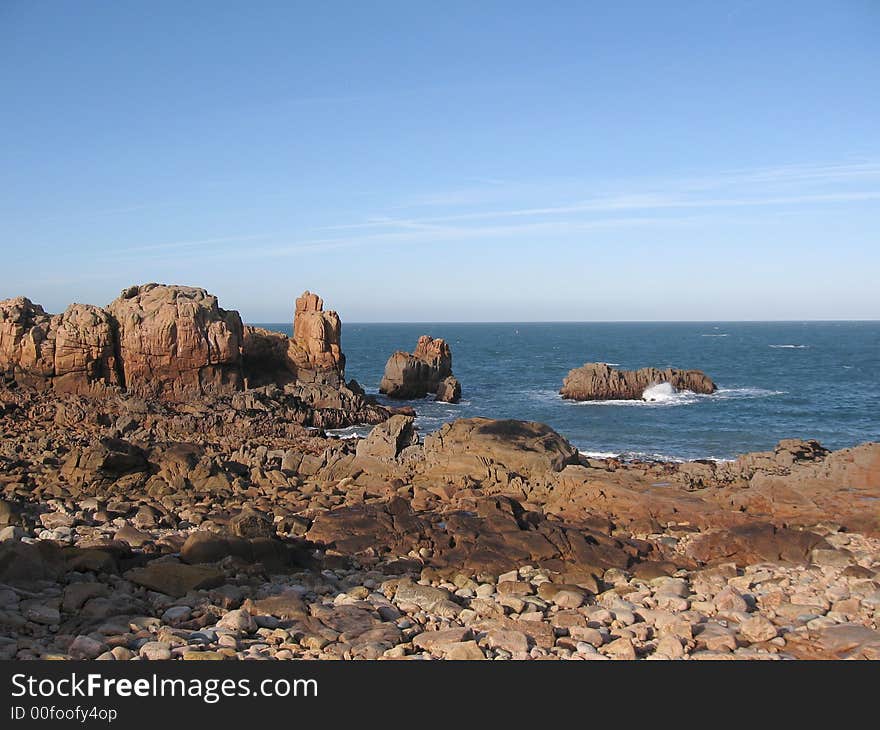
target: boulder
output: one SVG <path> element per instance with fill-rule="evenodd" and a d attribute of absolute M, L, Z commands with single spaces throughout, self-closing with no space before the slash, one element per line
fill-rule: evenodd
<path fill-rule="evenodd" d="M 245 505 L 240 512 L 231 519 L 229 525 L 231 531 L 234 536 L 247 539 L 262 538 L 273 538 L 276 533 L 271 516 Z"/>
<path fill-rule="evenodd" d="M 217 298 L 203 289 L 181 286 L 169 286 L 152 283 L 127 289 L 107 307 L 118 324 L 118 344 L 125 386 L 129 392 L 144 397 L 157 397 L 167 400 L 187 400 L 203 394 L 215 395 L 234 392 L 242 388 L 241 355 L 243 328 L 239 314 L 219 308 Z"/>
<path fill-rule="evenodd" d="M 768 523 L 752 523 L 731 528 L 727 530 L 712 531 L 700 535 L 688 544 L 686 554 L 701 563 L 735 562 L 740 565 L 748 565 L 760 562 L 777 562 L 807 565 L 815 548 L 829 548 L 828 544 L 821 536 L 809 531 L 778 527 Z"/>
<path fill-rule="evenodd" d="M 455 377 L 450 375 L 442 380 L 438 386 L 436 393 L 435 399 L 442 402 L 455 403 L 459 402 L 461 398 L 461 384 Z"/>
<path fill-rule="evenodd" d="M 194 590 L 213 588 L 222 585 L 226 580 L 223 572 L 210 566 L 200 565 L 188 565 L 180 563 L 154 561 L 144 567 L 131 569 L 125 574 L 125 578 L 136 584 L 151 590 L 175 597 L 181 597 Z"/>
<path fill-rule="evenodd" d="M 413 426 L 414 418 L 402 415 L 396 415 L 373 428 L 369 435 L 357 444 L 357 457 L 371 457 L 379 459 L 396 459 L 404 449 L 418 443 L 418 437 Z"/>
<path fill-rule="evenodd" d="M 690 370 L 645 368 L 629 371 L 615 369 L 604 363 L 587 363 L 581 367 L 571 370 L 564 380 L 560 393 L 566 399 L 581 401 L 594 400 L 641 400 L 646 389 L 652 386 L 667 383 L 677 390 L 687 390 L 695 393 L 708 394 L 714 393 L 717 387 L 708 376 L 698 370 Z"/>
<path fill-rule="evenodd" d="M 63 464 L 61 472 L 70 483 L 87 483 L 100 479 L 114 480 L 124 475 L 147 471 L 149 467 L 146 453 L 139 447 L 125 440 L 104 437 L 97 440 L 97 442 L 81 450 L 73 450 Z"/>
<path fill-rule="evenodd" d="M 401 399 L 413 399 L 422 398 L 431 393 L 437 394 L 439 399 L 446 399 L 456 396 L 455 389 L 456 379 L 444 384 L 445 380 L 452 375 L 452 355 L 448 344 L 442 339 L 435 339 L 424 334 L 419 339 L 414 353 L 396 351 L 387 362 L 379 390 L 390 398 Z M 457 397 L 461 396 L 459 383 Z"/>
<path fill-rule="evenodd" d="M 499 466 L 510 473 L 540 482 L 546 480 L 566 466 L 578 463 L 579 455 L 577 449 L 550 427 L 541 423 L 512 420 L 495 420 L 483 418 L 468 418 L 446 424 L 433 434 L 426 436 L 424 442 L 426 462 L 429 470 L 448 476 L 465 475 L 481 481 L 492 476 Z"/>
<path fill-rule="evenodd" d="M 425 547 L 430 555 L 424 562 L 432 568 L 452 574 L 464 570 L 474 573 L 485 572 L 497 575 L 524 565 L 538 565 L 563 575 L 568 585 L 564 589 L 583 595 L 581 589 L 596 592 L 598 584 L 595 576 L 610 567 L 627 568 L 632 558 L 640 554 L 641 547 L 627 544 L 584 524 L 565 524 L 527 512 L 514 499 L 499 497 L 477 501 L 475 511 L 414 512 L 410 503 L 398 496 L 386 501 L 335 508 L 318 514 L 306 535 L 308 541 L 345 555 L 376 555 L 401 556 Z M 398 601 L 409 593 L 398 593 Z M 409 596 L 407 602 L 420 603 Z"/>

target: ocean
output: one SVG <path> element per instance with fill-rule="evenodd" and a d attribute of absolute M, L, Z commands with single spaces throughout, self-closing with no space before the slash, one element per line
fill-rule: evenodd
<path fill-rule="evenodd" d="M 418 413 L 417 426 L 424 435 L 450 420 L 474 416 L 546 422 L 588 455 L 683 460 L 732 458 L 741 453 L 771 449 L 782 438 L 814 438 L 833 449 L 880 440 L 880 322 L 719 322 L 715 323 L 529 323 L 343 324 L 342 346 L 347 358 L 346 377 L 356 379 L 368 392 L 376 395 L 386 360 L 396 350 L 412 351 L 420 334 L 447 339 L 452 349 L 454 373 L 463 386 L 462 402 L 452 405 L 428 399 L 410 402 Z M 563 400 L 557 393 L 569 369 L 598 360 L 626 370 L 648 366 L 703 369 L 720 388 L 713 396 L 679 392 L 653 402 L 630 401 L 575 403 Z M 267 328 L 291 334 L 290 324 L 261 324 Z M 366 433 L 368 427 L 343 430 L 342 435 Z"/>

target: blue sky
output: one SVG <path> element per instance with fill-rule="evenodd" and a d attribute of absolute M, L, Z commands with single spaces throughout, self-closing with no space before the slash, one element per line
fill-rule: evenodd
<path fill-rule="evenodd" d="M 59 2 L 0 0 L 0 298 L 23 294 L 57 312 L 73 301 L 106 304 L 128 284 L 155 281 L 205 286 L 248 321 L 289 321 L 295 296 L 308 287 L 350 321 L 593 320 L 880 318 L 880 87 L 880 3 L 870 0 L 775 2 L 332 3 L 294 2 Z"/>

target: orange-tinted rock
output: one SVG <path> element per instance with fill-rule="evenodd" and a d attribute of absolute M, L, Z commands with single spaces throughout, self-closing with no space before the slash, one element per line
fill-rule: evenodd
<path fill-rule="evenodd" d="M 713 381 L 701 371 L 691 370 L 645 368 L 631 371 L 615 369 L 604 363 L 587 363 L 581 367 L 571 370 L 564 380 L 560 393 L 564 398 L 578 401 L 593 400 L 641 400 L 644 392 L 650 386 L 668 382 L 677 390 L 687 390 L 697 393 L 712 394 L 717 388 Z"/>
<path fill-rule="evenodd" d="M 306 291 L 296 301 L 293 329 L 293 342 L 305 356 L 294 356 L 300 371 L 298 380 L 312 379 L 323 381 L 322 374 L 335 374 L 341 380 L 344 373 L 345 359 L 340 347 L 341 323 L 339 316 L 335 311 L 323 311 L 323 300 L 316 294 Z M 315 371 L 315 378 L 307 378 L 304 371 Z"/>
<path fill-rule="evenodd" d="M 71 304 L 60 318 L 55 337 L 55 389 L 68 392 L 88 393 L 94 384 L 117 386 L 121 384 L 120 371 L 116 353 L 115 324 L 106 310 L 91 305 Z"/>
<path fill-rule="evenodd" d="M 148 284 L 128 288 L 107 307 L 118 324 L 118 342 L 125 386 L 129 392 L 146 397 L 158 397 L 168 400 L 183 400 L 203 394 L 222 394 L 240 390 L 242 386 L 241 355 L 243 329 L 239 313 L 220 309 L 216 297 L 200 288 Z"/>
<path fill-rule="evenodd" d="M 57 390 L 84 394 L 93 391 L 97 387 L 119 385 L 119 372 L 115 349 L 114 322 L 105 310 L 89 305 L 71 304 L 62 315 L 50 315 L 24 296 L 0 302 L 0 370 L 10 373 L 19 382 L 37 387 L 54 386 Z"/>
<path fill-rule="evenodd" d="M 40 305 L 34 304 L 24 296 L 0 302 L 0 368 L 15 375 L 21 379 L 38 381 L 54 376 L 54 335 L 51 316 L 46 313 Z"/>
<path fill-rule="evenodd" d="M 281 333 L 250 326 L 244 328 L 244 369 L 249 387 L 256 387 L 270 383 L 314 383 L 338 386 L 344 382 L 345 357 L 340 348 L 341 320 L 335 311 L 323 311 L 323 300 L 318 296 L 307 291 L 296 300 L 292 339 Z"/>

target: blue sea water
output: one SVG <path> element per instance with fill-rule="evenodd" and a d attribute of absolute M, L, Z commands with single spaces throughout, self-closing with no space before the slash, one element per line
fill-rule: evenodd
<path fill-rule="evenodd" d="M 346 376 L 357 380 L 369 393 L 377 393 L 386 360 L 396 350 L 412 351 L 420 334 L 445 338 L 452 348 L 454 373 L 463 385 L 463 400 L 455 406 L 427 399 L 411 402 L 418 413 L 417 425 L 423 433 L 433 431 L 446 421 L 473 416 L 540 421 L 549 424 L 585 453 L 633 458 L 728 459 L 745 452 L 771 449 L 781 438 L 815 438 L 834 449 L 880 439 L 880 322 L 739 323 L 628 323 L 344 324 L 341 344 L 347 357 Z M 563 400 L 557 393 L 569 369 L 598 360 L 627 370 L 646 366 L 692 368 L 704 370 L 720 387 L 715 395 L 679 393 L 653 403 L 639 401 L 576 403 Z M 291 334 L 290 325 L 260 325 Z"/>

